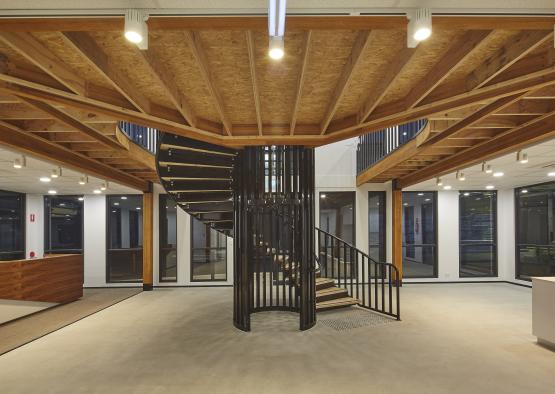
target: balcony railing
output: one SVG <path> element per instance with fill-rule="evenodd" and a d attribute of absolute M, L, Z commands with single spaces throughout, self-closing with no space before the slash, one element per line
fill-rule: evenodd
<path fill-rule="evenodd" d="M 157 148 L 158 134 L 158 130 L 153 128 L 142 126 L 128 122 L 123 121 L 119 123 L 119 128 L 134 142 L 153 154 L 156 154 Z"/>
<path fill-rule="evenodd" d="M 359 174 L 414 138 L 427 124 L 427 118 L 383 129 L 366 134 L 359 137 L 357 149 L 357 174 Z"/>

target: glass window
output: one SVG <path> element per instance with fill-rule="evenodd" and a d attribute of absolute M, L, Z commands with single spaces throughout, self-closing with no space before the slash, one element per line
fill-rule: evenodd
<path fill-rule="evenodd" d="M 432 278 L 437 277 L 437 210 L 436 206 L 437 196 L 436 192 L 403 192 L 403 276 L 407 278 Z"/>
<path fill-rule="evenodd" d="M 380 262 L 385 262 L 386 258 L 386 193 L 382 191 L 370 191 L 368 194 L 368 219 L 369 241 L 369 256 L 374 260 Z"/>
<path fill-rule="evenodd" d="M 529 280 L 534 276 L 555 276 L 555 182 L 515 189 L 516 217 L 516 279 Z"/>
<path fill-rule="evenodd" d="M 459 194 L 459 225 L 460 262 L 459 277 L 486 277 L 497 276 L 497 252 L 496 235 L 497 231 L 496 218 L 496 199 L 497 193 L 493 191 L 484 192 L 480 191 L 461 191 Z"/>
<path fill-rule="evenodd" d="M 223 234 L 213 229 L 193 217 L 191 219 L 191 231 L 192 243 L 191 252 L 191 279 L 193 282 L 198 281 L 227 281 L 227 237 Z"/>
<path fill-rule="evenodd" d="M 142 212 L 143 200 L 142 195 L 111 195 L 107 197 L 107 282 L 141 282 L 143 265 L 142 256 L 142 240 L 143 234 L 142 227 L 143 223 Z"/>
<path fill-rule="evenodd" d="M 355 192 L 320 192 L 320 229 L 321 229 L 337 237 L 350 244 L 354 245 L 355 241 Z"/>
<path fill-rule="evenodd" d="M 177 206 L 174 200 L 165 195 L 160 195 L 159 200 L 159 278 L 161 282 L 173 282 L 177 281 Z"/>
<path fill-rule="evenodd" d="M 0 260 L 16 260 L 25 258 L 25 195 L 18 193 L 4 191 L 0 191 Z"/>
<path fill-rule="evenodd" d="M 78 199 L 83 196 L 44 196 L 45 218 L 45 253 L 83 253 L 83 201 Z"/>

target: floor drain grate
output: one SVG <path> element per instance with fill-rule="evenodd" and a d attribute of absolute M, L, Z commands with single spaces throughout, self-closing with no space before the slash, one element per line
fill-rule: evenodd
<path fill-rule="evenodd" d="M 359 309 L 352 309 L 354 310 L 346 311 L 328 312 L 326 316 L 318 319 L 318 322 L 337 331 L 341 331 L 365 327 L 374 327 L 392 323 L 396 320 L 371 311 Z"/>

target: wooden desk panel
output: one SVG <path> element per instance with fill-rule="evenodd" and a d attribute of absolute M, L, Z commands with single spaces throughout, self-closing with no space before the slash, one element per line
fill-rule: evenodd
<path fill-rule="evenodd" d="M 0 262 L 0 298 L 7 299 L 64 303 L 74 301 L 82 297 L 83 293 L 84 267 L 82 255 L 51 255 L 40 259 L 9 261 Z"/>

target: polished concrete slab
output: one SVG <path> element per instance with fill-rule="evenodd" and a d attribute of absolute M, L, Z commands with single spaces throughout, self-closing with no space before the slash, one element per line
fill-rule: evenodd
<path fill-rule="evenodd" d="M 253 316 L 253 331 L 247 334 L 231 327 L 231 288 L 196 288 L 158 289 L 152 292 L 144 292 L 22 347 L 0 356 L 0 378 L 3 393 L 90 393 L 354 393 L 553 393 L 555 388 L 555 353 L 537 345 L 531 333 L 531 289 L 506 284 L 412 284 L 402 288 L 402 322 L 367 319 L 373 324 L 318 325 L 309 331 L 299 332 L 297 315 L 280 312 L 265 312 Z M 319 315 L 320 320 L 350 321 L 355 313 L 337 311 Z M 359 320 L 363 311 L 355 311 Z"/>

